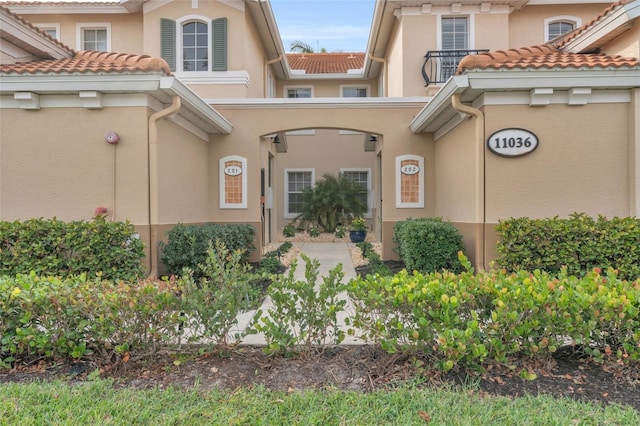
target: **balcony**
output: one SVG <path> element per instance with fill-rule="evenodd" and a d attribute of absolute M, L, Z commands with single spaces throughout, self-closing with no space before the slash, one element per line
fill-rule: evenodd
<path fill-rule="evenodd" d="M 462 58 L 468 55 L 473 55 L 488 52 L 488 49 L 482 49 L 478 50 L 456 50 L 434 51 L 430 51 L 426 54 L 422 69 L 422 74 L 425 82 L 425 86 L 432 84 L 441 84 L 446 82 L 449 78 L 455 74 L 459 63 Z"/>

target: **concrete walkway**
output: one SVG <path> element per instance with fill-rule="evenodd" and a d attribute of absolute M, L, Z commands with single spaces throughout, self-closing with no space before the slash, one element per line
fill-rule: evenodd
<path fill-rule="evenodd" d="M 305 243 L 294 243 L 295 246 L 300 248 L 300 253 L 303 253 L 311 259 L 317 259 L 320 264 L 319 269 L 318 284 L 321 283 L 322 277 L 326 275 L 339 264 L 342 264 L 342 270 L 344 274 L 343 283 L 347 283 L 357 275 L 351 259 L 350 250 L 351 243 Z M 232 335 L 245 330 L 251 321 L 255 314 L 256 310 L 252 310 L 238 316 L 238 324 L 237 328 L 231 331 Z M 266 345 L 263 335 L 246 335 L 241 342 L 242 345 Z M 304 280 L 305 268 L 305 263 L 299 254 L 297 257 L 297 268 L 294 275 L 297 280 Z M 344 318 L 352 312 L 350 299 L 349 301 L 345 293 L 344 296 L 347 300 L 346 313 L 339 314 L 338 319 L 340 325 L 344 326 Z M 350 336 L 346 336 L 342 344 L 363 344 L 361 340 L 354 338 Z M 265 312 L 272 306 L 271 301 L 267 296 L 260 309 Z"/>

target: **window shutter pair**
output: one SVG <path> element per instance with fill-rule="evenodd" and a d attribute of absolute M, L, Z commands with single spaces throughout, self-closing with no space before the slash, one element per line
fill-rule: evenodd
<path fill-rule="evenodd" d="M 227 18 L 219 18 L 212 21 L 212 29 L 211 40 L 213 52 L 213 60 L 211 66 L 212 71 L 227 71 Z M 167 63 L 172 71 L 176 71 L 177 58 L 176 57 L 176 24 L 174 20 L 163 18 L 161 20 L 161 56 Z"/>

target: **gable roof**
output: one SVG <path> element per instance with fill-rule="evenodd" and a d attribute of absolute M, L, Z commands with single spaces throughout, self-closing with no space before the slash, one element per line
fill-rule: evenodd
<path fill-rule="evenodd" d="M 617 10 L 622 6 L 630 3 L 635 0 L 619 0 L 606 8 L 599 14 L 594 18 L 580 27 L 562 36 L 553 43 L 556 47 L 560 48 L 576 38 L 595 25 L 603 20 Z"/>
<path fill-rule="evenodd" d="M 0 4 L 0 39 L 4 40 L 37 57 L 44 59 L 59 59 L 70 56 L 74 54 L 74 50 L 49 35 L 28 21 L 16 14 L 12 12 L 6 7 Z"/>
<path fill-rule="evenodd" d="M 294 70 L 301 70 L 308 74 L 321 74 L 346 73 L 350 70 L 361 70 L 364 64 L 365 53 L 288 53 L 286 56 L 291 69 Z"/>
<path fill-rule="evenodd" d="M 80 51 L 70 58 L 54 60 L 46 60 L 0 65 L 0 74 L 19 74 L 54 73 L 58 74 L 67 73 L 111 73 L 156 72 L 171 75 L 170 67 L 163 59 L 151 57 L 147 55 L 140 55 L 122 54 L 110 52 Z"/>
<path fill-rule="evenodd" d="M 634 58 L 625 58 L 618 55 L 614 56 L 595 54 L 565 53 L 549 44 L 535 46 L 517 49 L 502 50 L 467 56 L 460 61 L 457 72 L 459 74 L 466 70 L 481 69 L 506 69 L 577 68 L 607 68 L 636 67 L 640 66 L 640 61 Z"/>

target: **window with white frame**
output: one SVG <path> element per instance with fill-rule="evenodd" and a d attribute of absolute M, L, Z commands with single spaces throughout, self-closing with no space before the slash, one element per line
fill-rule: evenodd
<path fill-rule="evenodd" d="M 366 208 L 365 217 L 371 217 L 371 213 L 369 196 L 371 188 L 371 169 L 365 168 L 346 168 L 341 170 L 341 174 L 345 177 L 360 185 L 362 188 L 362 191 L 356 195 L 363 203 Z"/>
<path fill-rule="evenodd" d="M 369 91 L 367 86 L 341 86 L 341 93 L 342 97 L 368 97 L 368 91 Z"/>
<path fill-rule="evenodd" d="M 293 218 L 299 215 L 303 211 L 304 203 L 303 194 L 305 190 L 313 186 L 315 178 L 315 173 L 314 169 L 285 169 L 285 209 L 284 218 Z"/>
<path fill-rule="evenodd" d="M 46 34 L 55 39 L 59 40 L 60 38 L 60 24 L 54 23 L 38 23 L 33 25 L 37 26 L 36 27 Z"/>
<path fill-rule="evenodd" d="M 555 16 L 544 20 L 545 37 L 545 41 L 549 41 L 555 38 L 570 32 L 582 25 L 581 18 L 576 17 L 572 16 Z"/>
<path fill-rule="evenodd" d="M 103 51 L 111 51 L 111 27 L 110 23 L 81 23 L 76 26 L 77 49 L 80 50 Z"/>
<path fill-rule="evenodd" d="M 172 71 L 183 72 L 196 72 L 227 71 L 227 18 L 219 18 L 211 20 L 205 17 L 191 15 L 175 20 L 162 18 L 160 26 L 161 38 L 161 43 L 160 55 L 168 64 Z"/>
<path fill-rule="evenodd" d="M 313 97 L 313 87 L 309 86 L 285 86 L 284 91 L 284 96 L 287 98 L 309 98 Z"/>
<path fill-rule="evenodd" d="M 441 17 L 441 36 L 442 50 L 467 50 L 469 47 L 469 21 L 468 17 L 462 16 L 454 17 Z M 441 74 L 443 82 L 453 75 L 454 75 L 457 69 L 458 63 L 463 56 L 445 56 L 441 58 Z"/>

